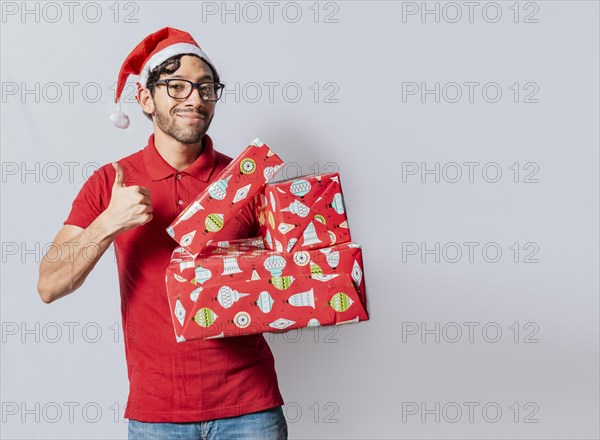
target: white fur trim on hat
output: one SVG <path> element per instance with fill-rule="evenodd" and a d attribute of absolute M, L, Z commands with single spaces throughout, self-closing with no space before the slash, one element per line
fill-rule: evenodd
<path fill-rule="evenodd" d="M 197 46 L 187 43 L 178 43 L 167 47 L 152 56 L 144 65 L 140 74 L 140 82 L 143 87 L 147 86 L 147 81 L 149 73 L 156 67 L 171 57 L 179 54 L 190 53 L 197 55 L 207 61 L 212 67 L 212 63 L 204 51 L 203 51 Z"/>

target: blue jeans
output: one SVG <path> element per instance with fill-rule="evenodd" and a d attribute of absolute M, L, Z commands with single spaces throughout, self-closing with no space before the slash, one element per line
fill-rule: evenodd
<path fill-rule="evenodd" d="M 128 440 L 135 440 L 247 440 L 288 440 L 287 423 L 281 405 L 267 410 L 246 414 L 240 416 L 211 420 L 202 422 L 180 423 L 160 423 L 142 422 L 130 419 L 128 426 Z"/>

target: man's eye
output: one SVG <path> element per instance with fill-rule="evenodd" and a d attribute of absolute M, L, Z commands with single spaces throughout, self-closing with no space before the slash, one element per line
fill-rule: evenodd
<path fill-rule="evenodd" d="M 212 92 L 212 86 L 206 85 L 204 85 L 200 87 L 200 91 L 204 94 L 207 94 Z"/>
<path fill-rule="evenodd" d="M 169 88 L 176 91 L 181 90 L 183 87 L 183 85 L 179 83 L 171 83 L 170 85 L 169 83 Z"/>

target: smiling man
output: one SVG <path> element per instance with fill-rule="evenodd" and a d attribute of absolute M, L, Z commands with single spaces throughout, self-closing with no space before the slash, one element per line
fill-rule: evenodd
<path fill-rule="evenodd" d="M 176 342 L 166 292 L 164 276 L 172 251 L 177 245 L 164 230 L 194 198 L 209 185 L 232 159 L 216 151 L 207 132 L 223 87 L 212 62 L 188 33 L 171 28 L 164 28 L 145 38 L 126 59 L 120 71 L 116 97 L 118 102 L 129 74 L 139 75 L 137 99 L 144 113 L 152 120 L 153 131 L 145 148 L 116 162 L 102 166 L 84 184 L 73 203 L 71 211 L 49 250 L 60 249 L 60 258 L 44 258 L 40 265 L 38 290 L 43 302 L 50 303 L 79 289 L 107 248 L 114 242 L 120 286 L 121 307 L 130 390 L 125 415 L 129 420 L 129 439 L 286 439 L 288 434 L 272 353 L 262 334 L 218 339 Z M 251 203 L 223 229 L 223 240 L 254 236 L 259 232 Z M 130 121 L 119 109 L 111 118 L 117 127 L 126 128 Z"/>

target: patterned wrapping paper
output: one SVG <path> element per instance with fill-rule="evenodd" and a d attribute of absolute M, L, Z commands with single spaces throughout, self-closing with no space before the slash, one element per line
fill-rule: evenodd
<path fill-rule="evenodd" d="M 220 232 L 225 224 L 239 212 L 274 176 L 282 165 L 283 161 L 258 139 L 255 139 L 244 151 L 225 168 L 221 172 L 215 180 L 206 190 L 199 194 L 191 204 L 183 210 L 167 229 L 167 233 L 182 247 L 192 254 L 197 255 L 207 243 L 218 238 Z"/>
<path fill-rule="evenodd" d="M 201 255 L 195 256 L 179 247 L 174 250 L 166 274 L 166 283 L 170 308 L 177 341 L 236 336 L 268 332 L 283 332 L 298 328 L 343 324 L 368 320 L 361 247 L 355 243 L 346 243 L 317 250 L 280 253 L 264 249 L 261 237 L 210 244 Z"/>
<path fill-rule="evenodd" d="M 316 249 L 350 241 L 351 237 L 346 215 L 339 173 L 329 173 L 320 175 L 304 176 L 279 182 L 274 182 L 267 185 L 261 193 L 257 207 L 257 214 L 261 228 L 261 232 L 266 248 L 282 252 Z"/>

